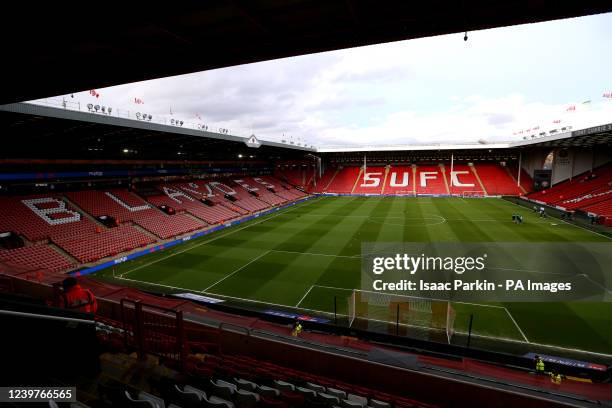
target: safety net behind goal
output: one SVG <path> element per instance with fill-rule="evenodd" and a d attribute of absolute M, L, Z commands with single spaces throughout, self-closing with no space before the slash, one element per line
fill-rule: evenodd
<path fill-rule="evenodd" d="M 348 298 L 348 314 L 349 326 L 365 330 L 386 331 L 392 334 L 400 335 L 428 340 L 450 342 L 454 333 L 454 326 L 456 313 L 448 301 L 378 292 L 363 291 L 355 289 Z"/>

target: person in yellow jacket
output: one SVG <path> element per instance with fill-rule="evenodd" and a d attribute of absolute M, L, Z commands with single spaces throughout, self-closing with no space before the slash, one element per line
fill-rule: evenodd
<path fill-rule="evenodd" d="M 292 332 L 292 336 L 297 337 L 298 337 L 302 330 L 302 326 L 299 320 L 297 319 L 296 318 Z"/>
<path fill-rule="evenodd" d="M 551 382 L 556 385 L 560 385 L 562 381 L 562 375 L 555 370 L 552 370 L 550 374 Z"/>
<path fill-rule="evenodd" d="M 542 358 L 538 355 L 536 355 L 534 360 L 536 373 L 539 374 L 544 374 L 545 372 L 545 364 Z"/>

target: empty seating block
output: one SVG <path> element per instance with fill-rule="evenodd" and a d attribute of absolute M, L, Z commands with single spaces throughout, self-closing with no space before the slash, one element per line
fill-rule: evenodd
<path fill-rule="evenodd" d="M 590 171 L 558 184 L 549 189 L 531 193 L 528 198 L 544 202 L 550 205 L 556 205 L 571 210 L 575 210 L 579 209 L 589 213 L 595 214 L 604 218 L 604 224 L 612 215 L 612 164 L 609 163 L 591 172 Z"/>
<path fill-rule="evenodd" d="M 256 212 L 264 210 L 270 207 L 270 204 L 259 199 L 252 195 L 244 188 L 233 182 L 230 187 L 234 190 L 236 194 L 234 196 L 238 199 L 233 204 L 237 206 L 241 207 L 250 212 Z"/>
<path fill-rule="evenodd" d="M 307 177 L 305 168 L 299 167 L 295 167 L 291 168 L 285 169 L 280 169 L 275 173 L 276 178 L 282 181 L 286 181 L 291 184 L 295 186 L 299 186 L 304 187 L 307 181 L 311 177 Z"/>
<path fill-rule="evenodd" d="M 330 192 L 341 193 L 351 193 L 353 186 L 354 186 L 360 171 L 360 167 L 346 167 L 341 170 L 338 173 L 333 179 L 326 191 Z"/>
<path fill-rule="evenodd" d="M 53 272 L 65 270 L 74 265 L 64 256 L 54 249 L 46 245 L 42 244 L 8 250 L 0 250 L 0 261 L 24 267 L 40 269 L 45 269 Z"/>
<path fill-rule="evenodd" d="M 160 238 L 165 239 L 190 232 L 204 227 L 205 224 L 194 219 L 180 214 L 167 215 L 127 190 L 117 190 L 101 191 L 87 190 L 89 191 L 70 192 L 65 195 L 90 214 L 96 216 L 106 215 L 114 217 L 119 222 L 132 221 Z"/>
<path fill-rule="evenodd" d="M 597 190 L 608 185 L 612 180 L 612 164 L 608 164 L 591 172 L 586 172 L 569 180 L 559 183 L 548 189 L 529 194 L 529 198 L 535 199 L 550 204 L 559 205 L 560 202 L 584 195 Z"/>
<path fill-rule="evenodd" d="M 486 190 L 489 195 L 522 195 L 522 190 L 518 187 L 517 182 L 509 173 L 507 169 L 497 164 L 476 164 L 475 167 L 482 182 Z"/>
<path fill-rule="evenodd" d="M 95 261 L 108 256 L 113 256 L 119 253 L 141 247 L 154 242 L 154 239 L 133 227 L 129 225 L 120 225 L 118 228 L 101 229 L 99 233 L 95 232 L 78 236 L 65 237 L 54 241 L 54 242 L 80 261 L 85 263 Z"/>
<path fill-rule="evenodd" d="M 319 180 L 316 181 L 316 186 L 309 186 L 308 191 L 317 192 L 319 193 L 328 191 L 332 192 L 327 187 L 330 183 L 336 174 L 337 169 L 334 167 L 328 167 L 324 172 Z"/>
<path fill-rule="evenodd" d="M 58 240 L 63 238 L 75 236 L 86 236 L 95 232 L 96 224 L 73 208 L 60 198 L 50 195 L 34 196 L 4 197 L 0 198 L 0 231 L 11 231 L 23 235 L 31 241 L 36 241 L 48 239 Z"/>
<path fill-rule="evenodd" d="M 201 202 L 199 198 L 195 198 L 180 188 L 173 186 L 167 186 L 163 185 L 158 187 L 163 195 L 148 197 L 149 202 L 157 206 L 164 205 L 170 206 L 176 209 L 187 212 L 209 224 L 216 224 L 236 218 L 241 215 L 223 206 L 208 206 Z"/>
<path fill-rule="evenodd" d="M 416 183 L 416 194 L 448 194 L 447 186 L 444 180 L 444 176 L 439 166 L 422 166 L 417 166 L 415 185 Z"/>
<path fill-rule="evenodd" d="M 206 226 L 206 224 L 184 214 L 177 214 L 171 215 L 161 214 L 157 214 L 151 217 L 141 218 L 134 222 L 162 239 L 166 239 L 194 231 L 202 228 Z"/>
<path fill-rule="evenodd" d="M 409 166 L 391 166 L 385 181 L 384 194 L 387 195 L 398 195 L 413 194 L 413 187 L 415 180 L 413 180 L 413 169 Z"/>
<path fill-rule="evenodd" d="M 353 192 L 353 193 L 358 194 L 381 194 L 384 181 L 384 177 L 386 169 L 383 167 L 367 166 L 365 173 L 364 175 L 363 171 L 360 177 Z"/>
<path fill-rule="evenodd" d="M 450 194 L 461 194 L 465 192 L 480 192 L 484 194 L 484 192 L 481 186 L 473 172 L 471 166 L 458 164 L 453 164 L 452 174 L 451 171 L 451 167 L 448 163 L 445 167 L 446 178 L 449 188 Z"/>

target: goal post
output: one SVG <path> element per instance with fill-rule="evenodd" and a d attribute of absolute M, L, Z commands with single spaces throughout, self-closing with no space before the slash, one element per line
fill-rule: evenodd
<path fill-rule="evenodd" d="M 482 191 L 464 191 L 461 193 L 461 197 L 464 198 L 482 198 L 486 197 L 485 193 Z"/>
<path fill-rule="evenodd" d="M 451 341 L 451 340 L 455 332 L 455 324 L 456 312 L 452 306 L 450 301 L 448 301 L 447 304 L 446 330 L 447 340 L 450 345 Z"/>
<path fill-rule="evenodd" d="M 369 328 L 373 325 L 394 327 L 393 333 L 403 333 L 409 336 L 430 339 L 436 338 L 450 343 L 455 331 L 454 326 L 456 313 L 449 301 L 379 292 L 373 292 L 354 289 L 348 298 L 348 319 L 349 327 Z"/>
<path fill-rule="evenodd" d="M 356 313 L 356 308 L 355 310 L 356 302 L 356 292 L 357 291 L 353 290 L 348 298 L 348 316 L 349 324 L 348 322 L 349 329 L 353 324 L 355 319 Z"/>
<path fill-rule="evenodd" d="M 465 302 L 455 300 L 437 299 L 359 289 L 314 285 L 299 304 L 299 308 L 304 314 L 324 314 L 327 318 L 337 316 L 340 323 L 355 329 L 402 336 L 445 343 L 459 341 L 468 335 L 470 318 L 473 316 L 472 338 L 488 339 L 492 341 L 497 339 L 518 342 L 526 341 L 524 335 L 505 307 L 496 304 Z M 335 296 L 338 300 L 337 305 L 334 301 Z"/>

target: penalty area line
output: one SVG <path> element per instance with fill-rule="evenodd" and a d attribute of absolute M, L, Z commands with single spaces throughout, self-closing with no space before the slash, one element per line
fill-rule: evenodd
<path fill-rule="evenodd" d="M 263 257 L 271 252 L 270 250 L 264 252 L 247 263 L 217 281 L 200 292 L 206 292 L 213 287 L 222 282 L 226 279 L 234 275 L 245 268 L 249 265 Z"/>
<path fill-rule="evenodd" d="M 506 312 L 518 330 L 521 335 L 524 339 L 526 343 L 530 343 L 530 342 L 514 318 L 506 307 L 503 307 Z"/>
<path fill-rule="evenodd" d="M 296 308 L 299 307 L 299 306 L 308 295 L 314 287 L 316 285 L 311 285 L 311 286 L 299 301 L 295 306 Z"/>

